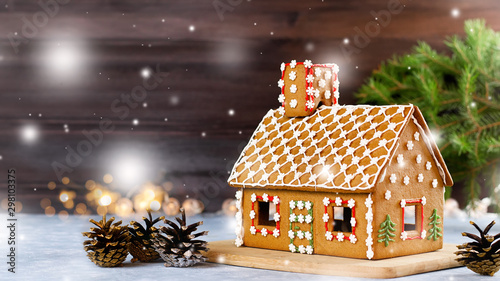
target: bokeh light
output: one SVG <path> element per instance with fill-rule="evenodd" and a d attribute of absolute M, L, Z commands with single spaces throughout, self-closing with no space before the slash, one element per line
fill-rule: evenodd
<path fill-rule="evenodd" d="M 27 125 L 22 126 L 20 131 L 21 135 L 21 140 L 26 144 L 31 144 L 35 143 L 38 139 L 39 135 L 39 127 L 33 124 L 25 124 Z"/>

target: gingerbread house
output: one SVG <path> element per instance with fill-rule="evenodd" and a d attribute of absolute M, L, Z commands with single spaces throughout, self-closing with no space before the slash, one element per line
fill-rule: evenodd
<path fill-rule="evenodd" d="M 363 105 L 331 106 L 323 105 L 307 117 L 291 118 L 285 116 L 283 110 L 270 110 L 264 117 L 237 161 L 227 183 L 239 189 L 236 193 L 238 211 L 237 215 L 236 246 L 241 245 L 309 254 L 319 254 L 368 259 L 379 259 L 432 251 L 442 248 L 444 186 L 451 186 L 453 182 L 437 146 L 419 109 L 412 105 L 372 106 Z"/>

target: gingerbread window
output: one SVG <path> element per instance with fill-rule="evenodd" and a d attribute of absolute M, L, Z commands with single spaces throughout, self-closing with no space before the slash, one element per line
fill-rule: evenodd
<path fill-rule="evenodd" d="M 418 239 L 422 239 L 426 236 L 426 232 L 423 228 L 424 214 L 424 206 L 426 202 L 426 198 L 422 197 L 421 199 L 403 199 L 400 203 L 401 207 L 402 225 L 401 235 L 400 237 L 403 241 L 408 240 Z"/>
<path fill-rule="evenodd" d="M 352 243 L 356 243 L 357 239 L 355 233 L 356 226 L 355 209 L 356 203 L 354 199 L 345 200 L 337 196 L 334 200 L 326 197 L 323 199 L 324 209 L 324 213 L 322 218 L 325 225 L 325 238 L 329 241 L 337 240 L 341 242 L 345 240 L 349 241 Z M 332 212 L 332 217 L 330 217 L 329 208 Z"/>
<path fill-rule="evenodd" d="M 338 231 L 351 233 L 352 231 L 351 220 L 352 216 L 352 212 L 351 208 L 347 207 L 338 207 L 334 206 L 333 209 L 333 231 Z"/>
<path fill-rule="evenodd" d="M 276 213 L 276 204 L 275 204 L 271 202 L 258 201 L 257 212 L 258 213 L 257 220 L 257 225 L 270 226 L 275 226 L 276 222 L 274 216 Z"/>
<path fill-rule="evenodd" d="M 275 237 L 280 237 L 280 200 L 278 196 L 274 196 L 266 194 L 258 195 L 254 193 L 251 196 L 251 210 L 249 215 L 251 220 L 250 233 L 253 235 L 260 234 L 265 237 L 269 234 Z"/>

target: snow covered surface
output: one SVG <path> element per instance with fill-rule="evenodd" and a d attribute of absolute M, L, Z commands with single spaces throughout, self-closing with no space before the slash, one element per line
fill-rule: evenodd
<path fill-rule="evenodd" d="M 47 217 L 43 215 L 21 214 L 18 217 L 17 244 L 18 250 L 16 254 L 17 258 L 16 273 L 7 272 L 6 257 L 8 248 L 6 232 L 2 230 L 0 234 L 0 280 L 150 280 L 228 280 L 236 278 L 240 280 L 305 280 L 372 280 L 343 277 L 337 277 L 281 272 L 207 263 L 188 268 L 166 268 L 161 261 L 153 263 L 130 263 L 130 255 L 122 267 L 114 268 L 100 268 L 93 264 L 86 256 L 82 243 L 85 239 L 80 233 L 88 230 L 92 224 L 88 222 L 88 217 L 82 217 L 70 216 L 67 220 L 63 221 L 56 217 Z M 235 239 L 234 228 L 236 223 L 234 218 L 220 215 L 204 214 L 205 215 L 188 218 L 188 223 L 203 219 L 204 223 L 199 230 L 210 230 L 207 240 L 212 241 L 230 239 Z M 439 280 L 443 281 L 472 280 L 492 280 L 491 277 L 483 277 L 463 268 L 458 268 L 405 277 L 397 280 Z M 469 241 L 459 234 L 464 231 L 475 233 L 475 229 L 468 223 L 469 219 L 445 218 L 444 238 L 446 243 L 460 244 Z M 499 220 L 496 215 L 489 214 L 473 220 L 482 227 L 486 226 L 492 219 Z M 0 220 L 4 224 L 1 228 L 5 229 L 7 217 L 2 213 Z M 490 233 L 500 233 L 500 225 L 495 225 Z M 123 220 L 127 222 L 134 218 L 128 218 Z M 92 217 L 98 220 L 98 215 Z"/>

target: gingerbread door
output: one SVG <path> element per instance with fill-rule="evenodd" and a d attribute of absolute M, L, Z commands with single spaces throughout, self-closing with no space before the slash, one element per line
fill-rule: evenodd
<path fill-rule="evenodd" d="M 305 254 L 314 254 L 313 215 L 313 204 L 311 201 L 295 200 L 291 200 L 289 203 L 290 210 L 289 219 L 289 227 L 288 236 L 290 240 L 289 247 L 290 251 Z"/>

